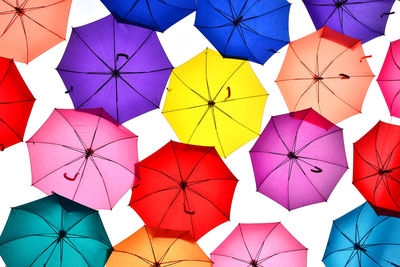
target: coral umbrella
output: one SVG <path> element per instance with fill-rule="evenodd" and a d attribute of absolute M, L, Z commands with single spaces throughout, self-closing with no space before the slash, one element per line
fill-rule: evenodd
<path fill-rule="evenodd" d="M 17 1 L 4 0 L 0 2 L 0 23 L 1 27 L 0 40 L 0 56 L 8 58 L 12 58 L 17 61 L 27 63 L 59 43 L 65 40 L 68 18 L 72 0 L 33 0 Z"/>
<path fill-rule="evenodd" d="M 234 230 L 211 254 L 211 258 L 214 263 L 214 267 L 268 267 L 290 267 L 294 266 L 299 267 L 307 267 L 307 249 L 292 236 L 281 223 L 263 223 L 261 224 L 239 224 Z"/>
<path fill-rule="evenodd" d="M 304 110 L 277 116 L 273 116 L 250 152 L 256 181 L 257 191 L 267 196 L 289 210 L 320 202 L 326 201 L 336 185 L 348 168 L 344 146 L 342 129 L 333 124 L 311 109 Z"/>
<path fill-rule="evenodd" d="M 168 91 L 163 110 L 164 115 L 181 141 L 185 143 L 208 146 L 214 146 L 220 155 L 225 157 L 241 146 L 259 135 L 261 128 L 261 122 L 265 104 L 268 95 L 252 70 L 250 65 L 247 61 L 231 59 L 224 59 L 215 51 L 207 49 L 200 54 L 184 64 L 174 69 L 171 75 Z"/>
<path fill-rule="evenodd" d="M 0 150 L 3 150 L 8 147 L 22 141 L 26 127 L 35 99 L 29 90 L 18 71 L 12 59 L 0 58 L 0 137 Z"/>
<path fill-rule="evenodd" d="M 332 227 L 330 235 L 323 259 L 323 261 L 326 267 L 340 267 L 344 266 L 353 267 L 359 266 L 366 267 L 377 267 L 375 266 L 387 267 L 400 266 L 400 259 L 398 256 L 400 252 L 400 219 L 394 217 L 378 216 L 367 202 L 334 221 Z"/>
<path fill-rule="evenodd" d="M 364 43 L 379 36 L 384 35 L 386 24 L 388 19 L 388 15 L 393 14 L 390 12 L 395 0 L 378 0 L 380 1 L 370 0 L 303 0 L 306 7 L 316 28 L 319 29 L 325 26 L 327 26 L 334 30 L 351 37 L 359 39 Z"/>
<path fill-rule="evenodd" d="M 70 40 L 63 57 L 57 68 L 71 98 L 75 108 L 79 109 L 92 108 L 103 108 L 115 119 L 121 123 L 154 109 L 158 109 L 164 89 L 171 71 L 172 67 L 158 39 L 156 32 L 135 26 L 119 23 L 111 15 L 81 27 L 73 28 Z"/>
<path fill-rule="evenodd" d="M 138 161 L 137 148 L 137 136 L 111 118 L 103 109 L 75 110 L 55 109 L 48 119 L 41 127 L 27 142 L 30 156 L 32 173 L 32 185 L 38 188 L 47 194 L 54 192 L 87 206 L 97 209 L 111 209 L 118 201 L 135 183 L 134 166 Z"/>
<path fill-rule="evenodd" d="M 132 196 L 130 205 L 144 221 L 146 225 L 159 228 L 187 231 L 197 240 L 213 228 L 229 220 L 232 200 L 237 180 L 224 163 L 214 148 L 182 144 L 171 141 L 163 147 L 137 164 L 139 180 L 132 190 Z"/>
<path fill-rule="evenodd" d="M 233 0 L 197 0 L 197 6 L 195 26 L 213 45 L 224 57 L 239 58 L 246 59 L 261 64 L 263 64 L 282 47 L 289 43 L 288 20 L 290 7 L 290 3 L 285 0 L 251 0 L 247 1 Z"/>
<path fill-rule="evenodd" d="M 333 123 L 337 123 L 353 115 L 360 113 L 363 101 L 369 86 L 374 76 L 369 66 L 363 51 L 360 40 L 354 39 L 337 32 L 327 27 L 323 28 L 305 37 L 290 43 L 284 62 L 276 81 L 290 111 L 300 110 L 311 107 Z"/>
<path fill-rule="evenodd" d="M 104 266 L 112 250 L 112 245 L 111 245 L 98 212 L 55 194 L 43 198 L 11 209 L 9 217 L 0 239 L 0 254 L 4 261 L 9 267 L 18 266 L 31 266 L 35 267 L 48 266 Z"/>
<path fill-rule="evenodd" d="M 400 126 L 385 123 L 380 121 L 367 133 L 354 144 L 353 181 L 354 185 L 371 205 L 379 215 L 400 216 Z"/>
<path fill-rule="evenodd" d="M 149 267 L 147 266 L 162 267 L 172 266 L 189 267 L 195 266 L 202 267 L 210 267 L 213 265 L 211 261 L 196 243 L 193 239 L 189 232 L 174 231 L 155 228 L 144 226 L 125 240 L 115 246 L 113 251 L 107 263 L 107 267 Z"/>
<path fill-rule="evenodd" d="M 102 2 L 119 22 L 131 24 L 158 31 L 163 32 L 174 24 L 193 12 L 196 10 L 196 0 L 158 0 L 154 1 L 142 0 L 101 0 Z"/>

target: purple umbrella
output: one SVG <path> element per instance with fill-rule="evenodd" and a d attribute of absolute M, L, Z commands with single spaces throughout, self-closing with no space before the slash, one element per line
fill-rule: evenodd
<path fill-rule="evenodd" d="M 342 129 L 338 127 L 311 109 L 307 109 L 287 114 L 273 116 L 250 152 L 258 191 L 290 210 L 316 203 L 326 201 L 336 185 L 348 168 L 344 146 Z"/>
<path fill-rule="evenodd" d="M 158 109 L 166 83 L 173 68 L 164 51 L 159 41 L 155 31 L 131 25 L 118 23 L 111 15 L 92 23 L 73 29 L 69 42 L 63 57 L 57 68 L 76 109 L 103 108 L 113 117 L 121 123 L 154 109 Z"/>
<path fill-rule="evenodd" d="M 303 0 L 317 30 L 325 26 L 349 36 L 357 39 L 361 39 L 363 43 L 382 35 L 384 35 L 386 24 L 393 4 L 394 4 L 395 0 L 314 0 Z"/>

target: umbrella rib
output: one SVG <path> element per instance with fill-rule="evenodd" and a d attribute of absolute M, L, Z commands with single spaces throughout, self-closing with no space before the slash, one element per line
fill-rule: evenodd
<path fill-rule="evenodd" d="M 270 175 L 275 171 L 281 167 L 288 162 L 289 162 L 289 158 L 286 158 L 286 159 L 277 165 L 273 170 L 268 173 L 260 184 L 257 188 L 257 191 L 260 187 L 261 189 L 261 187 Z"/>
<path fill-rule="evenodd" d="M 345 267 L 347 267 L 350 262 L 354 259 L 357 254 L 358 257 L 358 252 L 355 250 L 353 250 L 344 266 Z M 360 265 L 359 267 L 361 267 Z"/>
<path fill-rule="evenodd" d="M 113 250 L 113 253 L 119 253 L 128 254 L 138 258 L 144 262 L 148 264 L 150 265 L 148 266 L 152 266 L 153 264 L 153 262 L 143 257 L 133 253 L 127 251 Z"/>
<path fill-rule="evenodd" d="M 164 173 L 163 172 L 153 168 L 146 166 L 145 166 L 138 164 L 137 166 L 139 167 L 148 169 L 159 173 L 163 175 L 167 178 L 171 180 L 177 184 L 181 183 L 180 182 L 176 180 L 172 177 Z"/>
<path fill-rule="evenodd" d="M 368 29 L 368 30 L 372 31 L 381 35 L 383 35 L 385 34 L 381 32 L 372 28 L 364 23 L 363 23 L 354 16 L 351 12 L 346 6 L 343 6 L 343 11 L 345 12 L 356 21 L 361 25 Z"/>
<path fill-rule="evenodd" d="M 301 100 L 308 91 L 311 90 L 315 83 L 316 85 L 317 81 L 316 80 L 312 80 L 312 81 L 303 93 L 301 94 L 294 107 L 293 110 L 296 110 Z"/>
<path fill-rule="evenodd" d="M 136 6 L 139 1 L 140 0 L 135 0 L 137 1 L 134 1 L 132 5 L 127 12 L 122 18 L 125 19 L 127 19 L 125 18 L 129 15 L 130 11 L 131 13 L 132 11 Z"/>
<path fill-rule="evenodd" d="M 386 216 L 388 217 L 382 219 L 381 221 L 376 224 L 371 228 L 370 229 L 360 240 L 360 243 L 361 241 L 363 245 L 367 240 L 370 235 L 375 228 L 389 219 L 393 217 Z"/>
<path fill-rule="evenodd" d="M 393 52 L 392 43 L 390 43 L 389 48 L 391 57 L 393 61 L 393 62 L 398 69 L 400 70 L 400 66 L 397 62 L 394 56 Z"/>
<path fill-rule="evenodd" d="M 11 59 L 9 62 L 9 64 L 6 71 L 0 81 L 0 85 L 2 84 L 10 70 L 13 62 Z M 21 100 L 24 101 L 28 101 L 26 100 Z M 11 103 L 13 103 L 12 101 Z"/>
<path fill-rule="evenodd" d="M 86 158 L 83 162 L 83 166 L 82 175 L 81 173 L 80 178 L 77 186 L 73 196 L 72 199 L 73 200 L 74 200 L 80 187 L 82 181 L 84 176 L 84 172 L 85 172 L 88 161 Z M 79 171 L 82 166 L 81 164 L 81 166 L 78 170 L 78 174 L 79 172 Z"/>
<path fill-rule="evenodd" d="M 397 208 L 400 209 L 400 205 L 396 202 L 392 195 L 390 191 L 390 189 L 387 179 L 382 179 L 386 190 L 387 191 L 390 198 Z"/>
<path fill-rule="evenodd" d="M 349 47 L 348 47 L 341 52 L 334 58 L 333 59 L 322 71 L 320 74 L 321 77 L 329 68 L 335 61 L 348 51 L 352 49 L 355 45 L 359 44 L 359 41 L 358 41 L 356 42 L 352 45 Z"/>
<path fill-rule="evenodd" d="M 32 21 L 47 31 L 51 33 L 59 38 L 63 40 L 65 40 L 65 38 L 64 38 L 58 34 L 51 30 L 46 27 L 29 16 L 25 13 L 24 16 L 25 16 Z M 21 17 L 22 19 L 22 16 Z"/>
<path fill-rule="evenodd" d="M 167 191 L 168 191 L 176 189 L 180 189 L 180 187 L 176 185 L 177 186 L 173 186 L 166 188 L 165 188 L 155 191 L 149 193 L 141 197 L 134 200 L 129 203 L 131 205 L 140 201 L 146 198 L 155 194 L 161 193 Z M 133 189 L 134 191 L 134 188 Z"/>
<path fill-rule="evenodd" d="M 341 249 L 336 250 L 329 253 L 325 255 L 324 254 L 323 260 L 324 260 L 331 255 L 338 252 L 341 252 L 349 250 L 354 250 L 354 249 L 353 245 L 352 247 L 349 247 Z"/>
<path fill-rule="evenodd" d="M 89 157 L 96 169 L 100 176 L 102 180 L 103 184 L 107 197 L 110 209 L 112 209 L 112 206 L 108 190 L 106 185 L 105 180 L 102 174 L 99 169 L 99 168 L 94 159 L 91 155 L 90 157 Z"/>
<path fill-rule="evenodd" d="M 26 51 L 26 60 L 29 61 L 29 49 L 28 42 L 27 33 L 25 28 L 25 24 L 22 16 L 19 16 L 22 28 L 23 28 L 24 37 L 25 41 Z"/>
<path fill-rule="evenodd" d="M 250 55 L 257 61 L 259 61 L 259 60 L 252 52 L 249 47 L 247 43 L 244 35 L 243 30 L 244 26 L 243 28 L 244 23 L 243 23 L 237 27 L 238 29 L 239 35 L 241 39 L 246 47 Z"/>
<path fill-rule="evenodd" d="M 156 262 L 157 261 L 154 250 L 153 245 L 151 241 L 151 238 L 148 232 L 147 226 L 144 226 L 145 228 L 146 235 L 148 239 L 150 246 L 153 256 L 154 262 Z"/>
<path fill-rule="evenodd" d="M 245 29 L 255 34 L 268 39 L 276 41 L 279 41 L 287 44 L 288 42 L 289 41 L 285 40 L 273 38 L 269 36 L 264 35 L 258 32 L 243 22 L 244 23 L 241 23 L 240 27 Z"/>
<path fill-rule="evenodd" d="M 54 233 L 58 234 L 58 230 L 57 230 L 58 228 L 49 221 L 46 219 L 41 215 L 35 212 L 28 210 L 23 209 L 16 207 L 17 208 L 12 208 L 14 209 L 27 212 L 28 213 L 30 213 L 37 216 L 43 220 L 49 227 L 50 228 L 54 231 Z"/>
<path fill-rule="evenodd" d="M 82 74 L 95 75 L 111 75 L 111 72 L 91 72 L 79 71 L 63 69 L 57 67 L 56 70 L 59 72 L 66 72 L 78 74 Z"/>
<path fill-rule="evenodd" d="M 183 233 L 176 238 L 168 247 L 165 252 L 161 257 L 159 261 L 160 263 L 164 263 L 163 261 L 170 250 L 175 243 L 179 240 L 185 235 L 188 233 L 186 232 Z"/>
<path fill-rule="evenodd" d="M 58 241 L 55 245 L 50 253 L 50 254 L 47 259 L 43 265 L 46 266 L 47 266 L 48 263 L 53 255 L 55 250 L 59 244 L 61 240 L 56 239 L 55 242 Z M 33 263 L 30 265 L 28 266 L 31 266 L 33 265 Z"/>
<path fill-rule="evenodd" d="M 226 156 L 225 153 L 224 149 L 221 142 L 220 137 L 218 132 L 216 119 L 215 112 L 214 108 L 211 108 L 211 112 L 213 119 L 213 123 L 216 134 L 216 135 L 218 142 L 218 143 L 221 148 L 222 153 L 224 157 Z"/>
<path fill-rule="evenodd" d="M 27 0 L 20 6 L 23 6 L 25 11 L 30 11 L 44 8 L 51 7 L 58 4 L 65 2 L 67 0 L 61 0 L 57 2 L 50 4 L 46 6 L 39 6 L 27 8 L 25 8 L 25 6 L 28 1 L 29 0 Z"/>
<path fill-rule="evenodd" d="M 126 84 L 127 84 L 129 88 L 130 88 L 139 95 L 150 103 L 156 108 L 159 108 L 159 106 L 155 104 L 151 101 L 138 91 L 132 86 L 121 76 L 119 78 Z"/>
<path fill-rule="evenodd" d="M 292 151 L 296 151 L 296 147 L 298 135 L 298 133 L 305 119 L 309 113 L 311 109 L 310 109 L 305 112 L 304 116 L 299 124 L 299 125 L 296 131 L 294 140 L 292 148 L 291 152 Z"/>
<path fill-rule="evenodd" d="M 342 129 L 338 129 L 334 131 L 333 131 L 318 137 L 314 139 L 307 144 L 302 147 L 296 151 L 296 154 L 299 154 L 301 152 L 307 147 L 316 141 L 317 141 L 330 135 L 338 132 L 342 131 Z"/>
<path fill-rule="evenodd" d="M 191 188 L 187 188 L 187 190 L 188 190 L 204 199 L 208 202 L 214 207 L 228 220 L 229 220 L 228 216 L 218 207 L 208 199 L 195 190 Z"/>
<path fill-rule="evenodd" d="M 335 221 L 333 222 L 333 226 L 335 226 L 338 231 L 352 244 L 350 245 L 354 245 L 354 241 L 349 238 L 337 225 Z"/>
<path fill-rule="evenodd" d="M 271 121 L 275 131 L 280 140 L 286 149 L 288 153 L 289 152 L 290 152 L 289 148 L 288 147 L 279 133 L 279 132 L 276 126 L 275 122 L 274 117 L 271 117 Z"/>
<path fill-rule="evenodd" d="M 307 251 L 307 249 L 306 248 L 302 248 L 300 249 L 296 249 L 290 250 L 279 252 L 276 253 L 272 255 L 267 257 L 260 260 L 260 263 L 262 263 L 269 260 L 270 258 L 283 254 L 294 252 L 305 251 L 303 250 Z"/>
<path fill-rule="evenodd" d="M 259 136 L 259 132 L 258 134 L 256 131 L 254 131 L 245 125 L 241 123 L 237 120 L 235 119 L 227 113 L 224 111 L 219 107 L 215 105 L 215 108 L 221 112 L 225 115 L 232 120 L 245 128 L 258 136 Z"/>
<path fill-rule="evenodd" d="M 11 4 L 7 1 L 5 0 L 1 0 L 8 5 L 13 8 L 15 8 L 15 6 Z"/>
<path fill-rule="evenodd" d="M 232 16 L 233 18 L 237 17 L 236 11 L 235 10 L 232 4 L 231 0 L 228 0 L 228 2 Z"/>
<path fill-rule="evenodd" d="M 250 153 L 265 153 L 274 155 L 278 155 L 287 157 L 287 154 L 280 153 L 267 151 L 263 151 L 251 150 Z"/>
<path fill-rule="evenodd" d="M 226 52 L 226 50 L 228 46 L 232 36 L 236 28 L 235 26 L 233 27 L 232 28 L 232 29 L 229 35 L 223 51 L 223 54 L 227 53 Z"/>
<path fill-rule="evenodd" d="M 33 266 L 34 263 L 49 249 L 56 243 L 56 246 L 55 247 L 54 246 L 53 253 L 55 248 L 56 247 L 57 247 L 58 243 L 55 242 L 57 242 L 57 239 L 55 239 L 55 240 L 51 242 L 49 246 L 47 247 L 37 256 L 35 258 L 31 264 L 28 266 Z M 52 252 L 49 257 L 49 259 L 52 255 Z M 46 266 L 46 264 L 43 265 Z"/>
<path fill-rule="evenodd" d="M 208 104 L 201 104 L 203 105 L 199 105 L 190 107 L 181 108 L 173 110 L 164 111 L 162 112 L 163 114 L 173 112 L 185 110 L 188 110 L 196 108 L 208 106 Z"/>
<path fill-rule="evenodd" d="M 348 103 L 340 97 L 332 90 L 321 80 L 322 81 L 319 81 L 326 89 L 338 99 L 351 108 L 359 113 L 360 113 L 362 112 L 358 109 L 354 107 Z"/>
<path fill-rule="evenodd" d="M 353 178 L 353 184 L 357 184 L 356 183 L 361 181 L 372 177 L 378 175 L 378 173 L 375 173 L 370 175 L 357 179 L 358 180 L 354 181 L 355 178 Z"/>
<path fill-rule="evenodd" d="M 64 148 L 72 150 L 77 152 L 84 153 L 85 151 L 81 149 L 70 146 L 60 144 L 56 143 L 47 142 L 37 141 L 26 141 L 26 143 L 30 143 L 34 145 L 36 144 L 40 144 L 51 145 L 60 146 Z"/>
<path fill-rule="evenodd" d="M 74 234 L 69 234 L 68 232 L 68 238 L 81 238 L 90 239 L 94 241 L 96 241 L 108 247 L 109 247 L 109 244 L 106 243 L 102 241 L 92 237 L 82 235 Z"/>
<path fill-rule="evenodd" d="M 110 76 L 98 89 L 83 102 L 76 108 L 79 109 L 86 104 L 97 94 L 113 79 L 113 76 Z"/>
<path fill-rule="evenodd" d="M 96 214 L 98 212 L 96 211 L 91 211 L 91 212 L 82 217 L 69 227 L 66 231 L 66 232 L 70 232 L 74 227 L 80 223 L 85 219 L 92 215 Z"/>
<path fill-rule="evenodd" d="M 178 160 L 177 156 L 173 142 L 171 142 L 172 151 L 173 151 L 175 159 L 177 165 L 177 169 L 178 169 L 181 180 L 182 181 L 183 181 L 183 177 L 182 174 Z"/>
<path fill-rule="evenodd" d="M 291 4 L 288 4 L 284 5 L 280 7 L 262 14 L 251 17 L 246 18 L 241 21 L 243 22 L 249 20 L 258 18 L 262 16 L 268 15 L 284 8 L 289 7 L 290 7 Z"/>
<path fill-rule="evenodd" d="M 174 68 L 172 67 L 166 67 L 168 68 L 164 68 L 153 70 L 142 71 L 132 72 L 119 72 L 122 74 L 143 74 L 152 73 L 164 71 L 168 70 L 172 70 Z"/>
<path fill-rule="evenodd" d="M 233 101 L 247 99 L 261 97 L 268 96 L 267 92 L 266 94 L 258 95 L 243 97 L 231 99 L 224 100 L 216 102 L 215 102 L 216 104 L 223 103 L 231 102 Z"/>
<path fill-rule="evenodd" d="M 377 146 L 378 140 L 378 135 L 380 127 L 380 123 L 379 125 L 378 123 L 377 128 L 375 136 L 375 142 L 374 146 L 376 157 L 377 163 L 378 161 L 378 166 L 379 168 L 383 168 L 385 165 L 383 163 L 381 158 L 380 157 Z M 393 148 L 395 149 L 397 145 Z M 393 149 L 392 152 L 394 151 Z"/>
<path fill-rule="evenodd" d="M 207 182 L 218 181 L 231 181 L 236 182 L 239 180 L 232 178 L 211 178 L 213 179 L 208 179 L 192 182 L 188 183 L 188 186 L 196 185 Z"/>
<path fill-rule="evenodd" d="M 15 13 L 8 24 L 7 25 L 0 37 L 0 38 L 4 36 L 5 34 L 11 27 L 15 22 L 17 19 L 18 18 L 17 13 Z"/>
<path fill-rule="evenodd" d="M 215 102 L 216 99 L 222 90 L 228 82 L 239 69 L 243 66 L 246 61 L 244 59 L 241 64 L 231 73 L 227 79 L 220 88 L 216 95 L 215 96 L 212 100 Z"/>
<path fill-rule="evenodd" d="M 117 142 L 123 141 L 134 138 L 137 138 L 137 136 L 129 136 L 131 137 L 127 137 L 115 140 L 105 144 L 95 149 L 94 148 L 94 152 L 95 152 L 109 145 L 113 144 Z"/>
<path fill-rule="evenodd" d="M 293 161 L 295 160 L 290 160 L 289 164 L 288 173 L 288 179 L 287 194 L 287 198 L 288 210 L 291 210 L 290 203 L 290 179 L 292 174 L 293 166 L 294 162 Z"/>
<path fill-rule="evenodd" d="M 233 18 L 228 14 L 224 12 L 223 11 L 218 9 L 212 4 L 211 3 L 209 0 L 206 0 L 211 7 L 220 14 L 228 20 L 232 22 Z"/>
<path fill-rule="evenodd" d="M 171 202 L 168 206 L 163 215 L 157 227 L 157 228 L 161 228 L 161 225 L 167 214 L 170 209 L 180 194 L 181 193 L 181 189 L 180 189 L 175 196 Z"/>
<path fill-rule="evenodd" d="M 206 50 L 205 55 L 205 75 L 207 88 L 208 94 L 210 100 L 212 99 L 211 96 L 209 85 L 208 78 L 208 71 L 207 73 L 208 67 L 208 50 Z"/>
<path fill-rule="evenodd" d="M 253 258 L 248 247 L 244 238 L 244 236 L 241 226 L 241 224 L 239 224 L 239 229 L 241 236 L 241 238 L 248 254 L 251 260 L 253 260 Z"/>
<path fill-rule="evenodd" d="M 77 249 L 75 245 L 69 238 L 65 237 L 64 240 L 67 245 L 68 245 L 74 250 L 78 253 L 88 266 L 91 266 L 88 261 L 81 252 Z"/>
<path fill-rule="evenodd" d="M 10 102 L 0 102 L 0 105 L 15 104 L 26 102 L 31 102 L 36 100 L 34 99 L 25 99 L 27 100 L 22 100 Z M 0 82 L 1 84 L 1 80 Z"/>
<path fill-rule="evenodd" d="M 146 0 L 146 4 L 148 8 L 149 12 L 151 18 L 158 30 L 162 31 L 161 27 L 159 25 L 156 21 L 153 15 L 151 10 L 149 1 L 147 0 Z"/>
<path fill-rule="evenodd" d="M 271 231 L 267 234 L 262 243 L 257 253 L 256 260 L 258 263 L 259 259 L 259 258 L 266 242 L 266 241 L 273 231 L 278 227 L 279 223 L 276 223 L 276 224 Z"/>
<path fill-rule="evenodd" d="M 145 45 L 152 35 L 153 34 L 153 30 L 152 32 L 151 30 L 149 34 L 140 45 L 132 54 L 125 62 L 126 63 L 123 63 L 121 67 L 118 68 L 119 71 L 134 57 L 141 48 Z"/>
<path fill-rule="evenodd" d="M 72 125 L 62 113 L 57 109 L 54 110 L 64 119 L 74 132 L 85 150 L 86 150 L 86 146 L 83 141 L 81 137 L 79 135 L 75 129 Z"/>
<path fill-rule="evenodd" d="M 354 145 L 354 150 L 363 161 L 368 165 L 377 171 L 380 169 L 374 165 L 363 158 L 359 152 L 358 151 L 356 147 Z"/>
<path fill-rule="evenodd" d="M 197 28 L 212 29 L 221 28 L 229 26 L 232 26 L 232 22 L 228 22 L 228 23 L 222 25 L 216 26 L 202 26 L 196 25 Z"/>
<path fill-rule="evenodd" d="M 195 262 L 206 263 L 210 264 L 212 262 L 204 260 L 200 260 L 192 259 L 194 260 L 187 259 L 183 259 L 181 260 L 174 261 L 164 262 L 165 263 L 161 266 L 166 267 L 170 266 L 184 262 Z"/>
<path fill-rule="evenodd" d="M 293 52 L 296 57 L 307 71 L 311 74 L 312 77 L 316 76 L 315 75 L 311 70 L 301 59 L 298 55 L 293 46 L 292 43 L 289 43 L 289 47 Z"/>
<path fill-rule="evenodd" d="M 309 182 L 313 187 L 319 194 L 321 198 L 325 201 L 327 201 L 327 200 L 321 193 L 317 188 L 311 181 L 301 166 L 296 160 L 295 162 L 298 167 L 299 167 L 303 174 L 307 179 Z"/>
<path fill-rule="evenodd" d="M 189 173 L 186 178 L 186 182 L 188 182 L 189 179 L 194 172 L 197 167 L 200 163 L 205 157 L 208 153 L 209 155 L 209 152 L 211 152 L 213 148 L 211 146 L 208 151 L 205 153 L 204 154 L 197 162 L 193 168 Z"/>
<path fill-rule="evenodd" d="M 16 137 L 20 139 L 20 141 L 24 141 L 23 140 L 22 136 L 21 138 L 20 135 L 12 128 L 11 127 L 8 123 L 1 118 L 0 117 L 0 122 L 2 123 L 13 132 L 16 136 Z"/>
<path fill-rule="evenodd" d="M 164 1 L 165 0 L 156 0 L 159 2 L 171 7 L 179 9 L 190 10 L 195 10 L 195 9 L 183 7 L 173 5 Z"/>
<path fill-rule="evenodd" d="M 193 89 L 188 86 L 175 72 L 173 69 L 172 74 L 174 74 L 179 81 L 187 88 L 198 96 L 202 99 L 207 103 L 208 103 L 208 100 Z M 215 101 L 215 98 L 214 99 Z"/>
<path fill-rule="evenodd" d="M 324 160 L 318 159 L 307 157 L 301 156 L 297 156 L 299 159 L 298 160 L 305 162 L 305 163 L 311 165 L 309 166 L 314 166 L 304 160 L 301 159 L 307 159 L 321 162 L 326 163 L 340 167 L 348 169 L 348 166 L 346 166 L 332 162 Z"/>
<path fill-rule="evenodd" d="M 53 237 L 55 238 L 56 236 L 44 236 L 46 235 L 50 235 L 53 233 L 44 233 L 46 234 L 42 233 L 44 234 L 32 234 L 19 237 L 9 240 L 0 243 L 0 246 L 4 246 L 2 245 L 12 242 L 17 241 L 21 239 L 32 237 L 44 237 L 53 238 Z M 55 234 L 54 232 L 53 234 Z"/>
<path fill-rule="evenodd" d="M 210 109 L 209 106 L 203 114 L 199 121 L 195 127 L 187 142 L 188 143 L 190 143 L 190 141 L 198 127 L 204 118 L 207 113 Z"/>
<path fill-rule="evenodd" d="M 230 258 L 234 260 L 248 264 L 249 262 L 246 260 L 241 259 L 231 256 L 221 254 L 211 253 L 212 256 L 218 256 Z"/>

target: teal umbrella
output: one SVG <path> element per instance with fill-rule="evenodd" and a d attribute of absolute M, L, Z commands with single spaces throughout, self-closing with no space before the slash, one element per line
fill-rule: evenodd
<path fill-rule="evenodd" d="M 0 255 L 8 267 L 35 266 L 45 267 L 46 266 L 72 266 L 76 267 L 85 266 L 104 266 L 112 250 L 112 246 L 109 240 L 99 215 L 97 211 L 79 204 L 56 194 L 49 196 L 12 209 L 7 222 L 0 239 Z"/>

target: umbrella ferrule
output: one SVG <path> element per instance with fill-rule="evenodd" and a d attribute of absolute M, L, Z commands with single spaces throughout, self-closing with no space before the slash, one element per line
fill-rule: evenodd
<path fill-rule="evenodd" d="M 208 102 L 208 106 L 211 107 L 215 106 L 215 102 L 213 100 L 209 100 Z"/>
<path fill-rule="evenodd" d="M 85 159 L 87 159 L 92 155 L 93 155 L 94 152 L 93 149 L 89 148 L 88 147 L 85 151 Z"/>
<path fill-rule="evenodd" d="M 289 159 L 298 159 L 298 155 L 297 157 L 294 151 L 293 153 L 292 151 L 287 154 L 287 155 Z"/>

